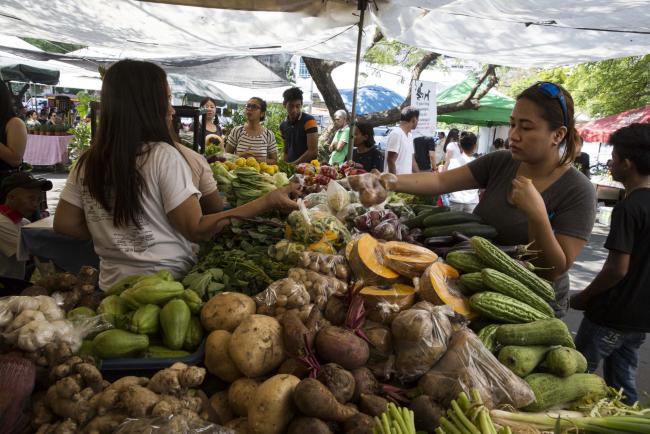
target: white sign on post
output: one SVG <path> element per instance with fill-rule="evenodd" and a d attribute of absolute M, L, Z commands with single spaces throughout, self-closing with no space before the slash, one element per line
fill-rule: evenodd
<path fill-rule="evenodd" d="M 416 135 L 425 136 L 433 136 L 436 129 L 437 119 L 436 92 L 436 83 L 427 81 L 414 80 L 412 83 L 411 96 L 411 106 L 417 108 L 420 112 L 418 125 L 415 131 Z"/>

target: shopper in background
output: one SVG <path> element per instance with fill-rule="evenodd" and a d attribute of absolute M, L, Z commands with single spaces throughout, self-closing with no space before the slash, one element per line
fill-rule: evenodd
<path fill-rule="evenodd" d="M 459 134 L 459 130 L 453 127 L 449 132 L 445 141 L 443 149 L 444 155 L 444 170 L 448 169 L 449 162 L 454 158 L 460 158 Z"/>
<path fill-rule="evenodd" d="M 48 121 L 48 109 L 46 108 L 42 108 L 39 113 L 38 120 L 41 124 L 42 125 L 46 124 Z"/>
<path fill-rule="evenodd" d="M 436 152 L 435 154 L 436 144 L 433 137 L 421 136 L 413 139 L 415 158 L 419 171 L 430 171 L 436 169 Z"/>
<path fill-rule="evenodd" d="M 30 128 L 37 126 L 40 126 L 40 123 L 38 119 L 38 113 L 34 110 L 29 110 L 26 114 L 26 118 L 25 122 L 27 127 Z"/>
<path fill-rule="evenodd" d="M 287 119 L 281 123 L 280 130 L 285 144 L 284 153 L 284 160 L 289 163 L 296 165 L 302 163 L 307 163 L 317 158 L 318 154 L 318 126 L 316 120 L 310 115 L 302 111 L 303 105 L 303 93 L 301 89 L 296 87 L 292 87 L 283 92 L 283 105 L 287 111 Z"/>
<path fill-rule="evenodd" d="M 384 154 L 375 146 L 374 133 L 373 127 L 369 124 L 364 122 L 360 122 L 356 124 L 354 135 L 354 140 L 353 161 L 362 165 L 365 171 L 369 172 L 375 169 L 382 172 L 384 168 Z"/>
<path fill-rule="evenodd" d="M 329 146 L 329 150 L 331 154 L 329 160 L 329 165 L 342 165 L 348 158 L 349 149 L 348 147 L 350 140 L 350 129 L 348 125 L 348 113 L 343 109 L 335 111 L 333 120 L 336 131 L 332 140 Z"/>
<path fill-rule="evenodd" d="M 27 129 L 24 122 L 16 115 L 13 102 L 13 98 L 7 86 L 4 82 L 0 82 L 0 182 L 12 173 L 17 171 L 22 161 L 25 150 L 27 139 Z M 0 204 L 5 199 L 0 194 Z"/>
<path fill-rule="evenodd" d="M 258 97 L 251 97 L 245 105 L 245 112 L 246 120 L 245 124 L 235 127 L 228 135 L 226 148 L 227 152 L 232 153 L 245 158 L 252 157 L 261 163 L 273 164 L 277 164 L 277 146 L 275 135 L 261 124 L 265 119 L 267 107 L 267 102 Z"/>
<path fill-rule="evenodd" d="M 505 148 L 505 143 L 503 139 L 499 138 L 495 138 L 491 147 L 490 152 L 493 152 L 506 149 Z"/>
<path fill-rule="evenodd" d="M 582 152 L 583 144 L 583 138 L 579 137 L 577 148 L 577 152 L 576 157 L 574 161 L 574 166 L 582 173 L 590 179 L 590 158 L 588 153 Z"/>
<path fill-rule="evenodd" d="M 219 119 L 216 113 L 216 103 L 211 97 L 205 97 L 200 103 L 200 107 L 206 110 L 206 120 L 204 141 L 204 146 L 206 146 L 210 143 L 216 143 L 219 145 L 223 145 L 223 132 L 219 123 Z"/>
<path fill-rule="evenodd" d="M 3 179 L 0 185 L 0 196 L 5 198 L 0 207 L 0 276 L 24 280 L 29 278 L 31 271 L 26 267 L 27 261 L 18 259 L 17 254 L 21 227 L 30 223 L 29 217 L 35 214 L 39 209 L 41 193 L 52 189 L 52 182 L 46 179 L 36 178 L 25 172 L 16 172 Z"/>
<path fill-rule="evenodd" d="M 452 211 L 459 211 L 471 213 L 479 202 L 479 193 L 478 189 L 470 189 L 466 190 L 458 191 L 449 194 L 449 206 Z M 468 133 L 464 137 L 460 139 L 460 144 L 461 152 L 460 157 L 452 159 L 449 163 L 448 170 L 452 170 L 456 168 L 461 167 L 475 160 L 474 156 L 477 146 L 477 139 L 476 135 L 472 133 Z"/>
<path fill-rule="evenodd" d="M 588 372 L 594 372 L 604 360 L 604 378 L 607 384 L 617 390 L 622 387 L 626 403 L 633 404 L 638 398 L 636 387 L 636 371 L 639 359 L 639 351 L 650 328 L 650 317 L 648 313 L 650 301 L 650 124 L 636 123 L 618 130 L 608 140 L 613 147 L 610 169 L 613 179 L 624 184 L 626 197 L 613 209 L 609 234 L 604 246 L 609 252 L 602 269 L 586 289 L 571 297 L 571 307 L 585 312 L 575 340 L 576 347 L 588 359 Z"/>
<path fill-rule="evenodd" d="M 392 129 L 387 139 L 387 148 L 385 160 L 385 167 L 384 171 L 396 174 L 410 174 L 418 171 L 418 167 L 415 159 L 412 132 L 417 126 L 419 118 L 419 111 L 413 107 L 407 107 L 401 110 L 399 127 Z"/>

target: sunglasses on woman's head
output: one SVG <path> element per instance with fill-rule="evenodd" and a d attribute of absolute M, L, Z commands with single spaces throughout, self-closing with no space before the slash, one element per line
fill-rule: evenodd
<path fill-rule="evenodd" d="M 551 98 L 559 101 L 562 110 L 563 118 L 563 123 L 565 127 L 568 127 L 568 112 L 565 97 L 561 88 L 557 85 L 553 83 L 549 82 L 543 82 L 541 81 L 536 83 L 531 87 L 536 87 L 542 91 L 546 95 Z"/>

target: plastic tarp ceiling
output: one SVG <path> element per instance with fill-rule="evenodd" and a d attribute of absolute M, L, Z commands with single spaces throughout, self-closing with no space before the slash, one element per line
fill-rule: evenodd
<path fill-rule="evenodd" d="M 617 130 L 633 123 L 650 123 L 650 106 L 643 107 L 623 112 L 618 114 L 595 120 L 577 126 L 581 136 L 586 142 L 596 142 L 607 143 L 611 135 Z"/>
<path fill-rule="evenodd" d="M 36 7 L 22 0 L 4 0 L 0 5 L 0 32 L 81 44 L 102 50 L 110 58 L 166 58 L 290 53 L 326 59 L 353 61 L 355 54 L 358 14 L 355 1 L 335 0 L 177 0 L 161 3 L 132 0 L 91 1 L 80 3 L 75 0 L 50 0 Z M 553 66 L 647 53 L 650 46 L 650 2 L 645 0 L 483 0 L 378 0 L 371 2 L 363 42 L 366 49 L 377 25 L 388 38 L 454 57 L 508 66 Z"/>
<path fill-rule="evenodd" d="M 439 122 L 486 126 L 505 125 L 509 124 L 509 119 L 515 104 L 515 100 L 499 93 L 492 88 L 479 102 L 479 108 L 476 110 L 465 110 L 444 114 L 438 114 L 437 119 Z M 464 100 L 476 84 L 476 79 L 472 78 L 466 80 L 443 91 L 437 95 L 437 106 L 460 102 Z"/>

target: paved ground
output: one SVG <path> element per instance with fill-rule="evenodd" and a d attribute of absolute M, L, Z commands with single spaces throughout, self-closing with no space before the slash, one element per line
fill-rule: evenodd
<path fill-rule="evenodd" d="M 572 267 L 570 274 L 572 292 L 582 290 L 587 286 L 600 270 L 607 255 L 607 251 L 603 247 L 606 238 L 609 230 L 608 226 L 597 223 L 594 228 L 591 238 Z M 37 176 L 46 177 L 54 183 L 52 191 L 48 193 L 48 204 L 50 211 L 54 214 L 59 195 L 64 186 L 68 173 L 62 172 L 35 171 Z M 638 390 L 650 392 L 650 343 L 646 342 L 641 349 L 640 362 L 637 377 Z M 582 312 L 570 310 L 564 319 L 575 336 L 582 317 Z"/>

